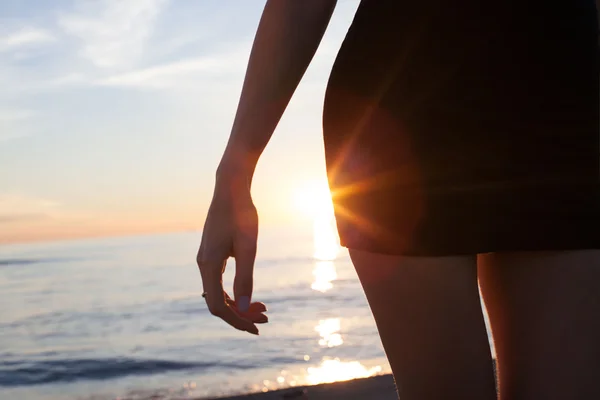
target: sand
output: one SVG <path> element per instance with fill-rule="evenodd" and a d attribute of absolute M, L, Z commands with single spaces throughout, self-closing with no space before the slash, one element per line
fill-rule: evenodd
<path fill-rule="evenodd" d="M 313 386 L 299 387 L 278 390 L 269 392 L 219 398 L 221 400 L 300 400 L 304 399 L 317 400 L 329 400 L 334 399 L 357 400 L 369 399 L 376 400 L 397 400 L 396 390 L 392 375 L 382 375 L 368 378 Z"/>
<path fill-rule="evenodd" d="M 330 400 L 334 399 L 355 400 L 398 400 L 395 385 L 391 374 L 390 374 L 361 379 L 311 386 L 299 387 L 277 390 L 268 392 L 216 398 L 205 398 L 196 400 L 300 400 L 304 399 L 317 400 Z M 495 374 L 496 372 L 496 364 L 494 359 L 493 366 Z"/>

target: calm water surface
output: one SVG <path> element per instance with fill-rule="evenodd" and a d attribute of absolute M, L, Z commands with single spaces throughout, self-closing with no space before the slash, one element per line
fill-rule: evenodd
<path fill-rule="evenodd" d="M 260 326 L 261 336 L 255 337 L 231 329 L 208 313 L 201 295 L 201 282 L 194 261 L 200 234 L 192 233 L 4 246 L 0 250 L 0 290 L 3 299 L 0 315 L 0 399 L 79 399 L 148 398 L 177 399 L 331 381 L 375 374 L 389 370 L 367 305 L 347 255 L 343 250 L 333 261 L 315 260 L 315 245 L 311 234 L 272 231 L 262 232 L 256 269 L 254 298 L 268 304 L 271 323 Z M 228 268 L 225 284 L 231 286 L 234 268 Z"/>
<path fill-rule="evenodd" d="M 0 250 L 0 290 L 2 297 L 0 316 L 0 399 L 182 399 L 271 389 L 363 377 L 389 371 L 373 320 L 347 253 L 335 250 L 321 234 L 315 246 L 313 234 L 287 231 L 261 231 L 255 275 L 254 299 L 267 303 L 271 323 L 260 326 L 261 335 L 256 337 L 234 330 L 209 314 L 201 295 L 201 282 L 194 261 L 200 233 L 189 233 L 4 246 Z M 231 287 L 234 272 L 231 264 L 224 283 Z"/>

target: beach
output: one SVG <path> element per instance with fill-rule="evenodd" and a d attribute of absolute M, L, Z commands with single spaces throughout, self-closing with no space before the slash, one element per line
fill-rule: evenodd
<path fill-rule="evenodd" d="M 303 399 L 318 400 L 330 400 L 334 399 L 357 400 L 369 399 L 370 400 L 398 400 L 393 376 L 390 374 L 374 376 L 369 378 L 355 379 L 347 381 L 329 383 L 311 386 L 303 386 L 258 393 L 253 393 L 236 396 L 201 398 L 195 400 L 299 400 Z M 494 361 L 493 365 L 494 371 L 496 375 L 496 362 Z"/>
<path fill-rule="evenodd" d="M 198 400 L 297 400 L 303 399 L 318 400 L 343 399 L 348 400 L 361 400 L 365 399 L 380 400 L 397 400 L 396 389 L 394 384 L 393 377 L 389 374 L 379 376 L 312 386 L 291 388 L 263 393 L 257 393 L 231 397 L 211 398 L 203 398 Z"/>
<path fill-rule="evenodd" d="M 281 389 L 280 390 L 226 397 L 201 398 L 195 400 L 299 400 L 303 399 L 318 400 L 330 400 L 334 399 L 357 400 L 398 400 L 394 380 L 392 374 L 385 374 L 367 378 L 310 386 Z M 493 367 L 496 375 L 496 364 L 494 360 Z"/>

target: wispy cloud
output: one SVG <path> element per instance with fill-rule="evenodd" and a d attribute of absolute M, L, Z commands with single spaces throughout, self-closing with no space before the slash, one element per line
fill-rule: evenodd
<path fill-rule="evenodd" d="M 220 67 L 227 66 L 221 60 L 214 58 L 195 58 L 137 70 L 122 74 L 111 76 L 97 82 L 98 85 L 113 86 L 138 87 L 162 88 L 171 86 L 174 83 L 172 78 L 182 78 L 182 75 L 198 72 L 203 72 L 218 71 Z"/>
<path fill-rule="evenodd" d="M 7 222 L 36 219 L 52 219 L 60 221 L 90 219 L 93 215 L 79 210 L 75 210 L 68 208 L 63 204 L 57 201 L 45 198 L 22 194 L 14 193 L 0 193 L 0 220 Z"/>
<path fill-rule="evenodd" d="M 88 80 L 83 73 L 73 72 L 75 73 L 68 73 L 64 75 L 45 81 L 41 88 L 48 88 L 63 87 L 67 86 L 80 84 L 84 83 Z"/>
<path fill-rule="evenodd" d="M 13 194 L 0 194 L 0 221 L 5 222 L 12 222 L 35 219 L 50 218 L 60 205 L 56 202 L 45 199 L 31 197 Z"/>
<path fill-rule="evenodd" d="M 0 36 L 0 52 L 43 44 L 53 42 L 57 39 L 48 31 L 37 28 L 27 27 L 7 34 L 3 36 Z"/>
<path fill-rule="evenodd" d="M 192 85 L 210 81 L 217 77 L 222 77 L 233 74 L 239 75 L 241 66 L 245 65 L 248 55 L 248 46 L 244 41 L 240 41 L 236 46 L 232 46 L 224 51 L 214 52 L 209 55 L 187 58 L 148 67 L 131 70 L 127 72 L 106 76 L 95 81 L 94 84 L 100 86 L 159 89 L 165 89 Z"/>
<path fill-rule="evenodd" d="M 135 63 L 143 53 L 144 46 L 152 33 L 154 24 L 161 10 L 169 0 L 100 0 L 92 2 L 80 0 L 76 12 L 62 15 L 59 19 L 59 24 L 66 33 L 75 37 L 81 41 L 81 49 L 80 54 L 97 66 L 105 68 L 129 66 Z"/>

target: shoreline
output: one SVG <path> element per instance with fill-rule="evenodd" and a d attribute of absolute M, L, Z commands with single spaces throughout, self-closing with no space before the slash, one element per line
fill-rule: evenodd
<path fill-rule="evenodd" d="M 300 400 L 304 399 L 317 400 L 329 400 L 334 399 L 357 400 L 369 399 L 378 400 L 398 400 L 395 383 L 392 374 L 384 374 L 363 378 L 315 385 L 291 387 L 265 392 L 251 393 L 218 397 L 202 397 L 194 399 L 196 400 Z M 496 360 L 493 358 L 493 366 L 496 383 L 496 390 L 498 390 L 498 384 L 496 366 Z"/>
<path fill-rule="evenodd" d="M 208 397 L 198 398 L 195 400 L 300 400 L 304 399 L 319 400 L 334 399 L 357 400 L 367 399 L 386 400 L 397 400 L 396 388 L 391 374 L 385 374 L 351 380 L 307 386 L 300 386 L 281 389 L 271 391 L 230 396 L 218 397 Z"/>

